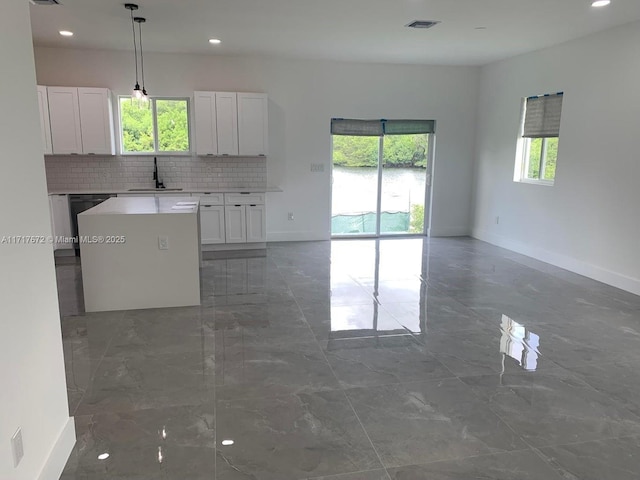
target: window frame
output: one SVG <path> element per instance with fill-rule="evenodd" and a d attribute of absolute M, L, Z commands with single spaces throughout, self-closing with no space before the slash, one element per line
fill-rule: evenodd
<path fill-rule="evenodd" d="M 521 165 L 520 177 L 519 181 L 525 183 L 540 184 L 549 186 L 553 186 L 555 181 L 555 171 L 554 174 L 554 179 L 551 180 L 543 178 L 546 170 L 548 148 L 547 143 L 549 139 L 559 139 L 559 137 L 538 137 L 534 138 L 522 138 L 523 144 L 523 156 L 520 163 Z M 527 176 L 529 169 L 531 157 L 531 142 L 537 138 L 541 139 L 540 161 L 538 174 L 538 178 L 531 178 Z"/>
<path fill-rule="evenodd" d="M 150 106 L 152 113 L 152 120 L 154 139 L 154 152 L 130 152 L 124 150 L 124 135 L 122 123 L 121 99 L 131 99 L 131 95 L 119 95 L 117 98 L 119 136 L 120 146 L 120 155 L 125 156 L 192 156 L 193 152 L 192 130 L 191 107 L 191 97 L 185 97 L 157 96 L 149 97 Z M 185 101 L 187 106 L 187 132 L 189 148 L 187 151 L 158 151 L 159 144 L 158 125 L 156 101 L 161 100 Z"/>
<path fill-rule="evenodd" d="M 533 138 L 523 137 L 526 112 L 527 98 L 523 98 L 521 103 L 520 122 L 517 144 L 516 158 L 513 182 L 547 186 L 554 186 L 555 182 L 556 172 L 554 172 L 554 178 L 550 180 L 543 178 L 546 167 L 548 147 L 547 142 L 550 138 L 557 139 L 559 144 L 560 137 L 537 137 Z M 541 138 L 540 164 L 539 167 L 538 178 L 529 178 L 527 175 L 530 163 L 531 144 L 533 139 Z M 556 170 L 557 168 L 557 158 L 556 160 Z"/>

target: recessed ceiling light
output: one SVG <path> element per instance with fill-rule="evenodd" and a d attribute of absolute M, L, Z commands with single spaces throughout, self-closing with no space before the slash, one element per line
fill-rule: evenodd
<path fill-rule="evenodd" d="M 74 35 L 74 33 L 70 31 L 65 30 L 61 30 L 60 32 L 59 30 L 59 34 L 63 36 L 70 37 Z"/>
<path fill-rule="evenodd" d="M 592 7 L 603 7 L 611 4 L 611 0 L 594 0 L 592 3 Z"/>
<path fill-rule="evenodd" d="M 209 43 L 212 44 L 220 44 L 221 42 L 221 40 L 214 38 L 210 39 L 209 38 Z"/>
<path fill-rule="evenodd" d="M 104 460 L 108 458 L 110 456 L 108 452 L 106 452 L 99 455 L 98 454 L 98 459 L 100 460 Z"/>
<path fill-rule="evenodd" d="M 222 445 L 227 446 L 233 445 L 234 443 L 234 441 L 232 440 L 222 440 Z"/>

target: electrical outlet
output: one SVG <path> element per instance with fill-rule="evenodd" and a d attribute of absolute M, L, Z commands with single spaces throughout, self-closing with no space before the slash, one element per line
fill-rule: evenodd
<path fill-rule="evenodd" d="M 161 250 L 168 250 L 169 248 L 169 241 L 168 236 L 159 236 L 158 239 L 158 248 Z"/>
<path fill-rule="evenodd" d="M 293 221 L 294 220 L 294 216 L 293 212 L 289 212 L 288 215 L 288 219 L 289 221 Z"/>
<path fill-rule="evenodd" d="M 23 443 L 21 429 L 19 428 L 14 434 L 11 439 L 11 444 L 13 457 L 14 469 L 18 466 L 24 455 Z"/>
<path fill-rule="evenodd" d="M 311 172 L 324 172 L 324 164 L 320 163 L 312 163 L 310 168 Z"/>

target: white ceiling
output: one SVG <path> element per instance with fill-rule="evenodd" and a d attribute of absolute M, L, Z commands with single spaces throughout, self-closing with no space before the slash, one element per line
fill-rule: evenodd
<path fill-rule="evenodd" d="M 297 58 L 328 59 L 369 62 L 455 65 L 479 65 L 570 40 L 617 25 L 640 20 L 640 0 L 613 0 L 609 7 L 591 8 L 591 0 L 138 0 L 140 7 L 136 15 L 148 18 L 143 27 L 144 51 L 269 55 Z M 129 11 L 124 8 L 124 0 L 62 0 L 62 6 L 31 6 L 34 43 L 39 46 L 74 47 L 101 49 L 132 50 L 132 38 Z M 430 30 L 409 29 L 403 26 L 416 19 L 443 21 Z M 76 34 L 70 38 L 60 37 L 58 30 L 71 30 Z M 213 37 L 222 39 L 222 45 L 211 46 L 207 40 Z"/>

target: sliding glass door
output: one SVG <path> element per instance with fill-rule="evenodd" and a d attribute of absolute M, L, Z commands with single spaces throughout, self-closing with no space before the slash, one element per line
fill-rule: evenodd
<path fill-rule="evenodd" d="M 333 135 L 332 210 L 332 236 L 337 237 L 425 234 L 428 221 L 433 133 L 404 133 L 384 134 L 382 122 L 381 135 L 364 135 L 360 132 L 356 135 L 348 135 L 341 132 Z M 351 122 L 367 122 L 366 129 L 371 121 L 346 121 Z M 352 129 L 346 128 L 347 134 Z"/>

